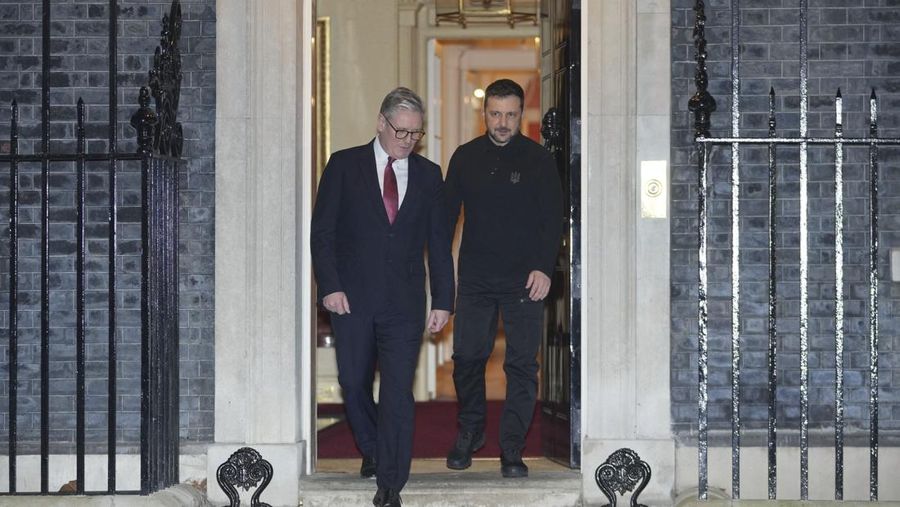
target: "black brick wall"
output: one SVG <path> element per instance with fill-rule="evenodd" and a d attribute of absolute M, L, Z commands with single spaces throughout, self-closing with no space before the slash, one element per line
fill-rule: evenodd
<path fill-rule="evenodd" d="M 180 210 L 181 437 L 184 442 L 207 442 L 213 439 L 214 360 L 213 339 L 215 42 L 215 0 L 182 0 L 184 18 L 180 45 L 184 72 L 178 116 L 185 132 L 184 163 L 180 171 Z M 107 150 L 108 100 L 108 3 L 94 0 L 53 0 L 51 60 L 51 150 L 74 152 L 75 104 L 80 96 L 86 102 L 88 153 Z M 73 164 L 51 164 L 50 252 L 51 322 L 51 453 L 71 450 L 74 439 L 75 396 L 74 331 L 75 174 Z M 140 306 L 140 174 L 138 165 L 125 163 L 119 174 L 118 283 L 118 429 L 120 449 L 139 443 Z M 40 164 L 20 164 L 20 238 L 18 443 L 20 453 L 35 452 L 40 429 Z M 14 98 L 20 106 L 20 153 L 40 152 L 41 119 L 41 1 L 12 1 L 0 4 L 0 138 L 8 151 L 10 103 Z M 88 164 L 88 183 L 87 402 L 88 451 L 105 451 L 107 390 L 106 234 L 107 164 Z M 170 8 L 169 0 L 120 0 L 118 36 L 118 135 L 120 151 L 135 151 L 135 132 L 127 123 L 136 108 L 138 87 L 147 84 L 152 55 L 158 43 L 162 17 Z M 0 442 L 8 441 L 8 231 L 9 173 L 5 166 L 0 174 L 0 302 Z"/>
<path fill-rule="evenodd" d="M 809 53 L 810 135 L 832 137 L 834 126 L 834 97 L 839 87 L 844 97 L 844 136 L 862 137 L 868 134 L 868 96 L 874 86 L 879 98 L 881 136 L 900 137 L 900 0 L 810 0 Z M 672 416 L 677 433 L 697 430 L 697 175 L 688 100 L 694 91 L 693 0 L 673 0 L 672 63 L 672 217 L 671 234 Z M 779 134 L 794 136 L 799 134 L 799 3 L 795 0 L 757 0 L 741 3 L 742 135 L 766 136 L 769 87 L 776 89 Z M 741 150 L 742 340 L 742 419 L 746 428 L 766 427 L 767 237 L 767 155 L 764 147 Z M 810 427 L 831 427 L 834 415 L 834 232 L 833 147 L 810 148 L 809 306 Z M 868 284 L 868 191 L 867 148 L 845 148 L 844 184 L 845 214 L 845 413 L 849 427 L 868 429 L 867 306 Z M 730 147 L 718 147 L 712 159 L 709 242 L 710 322 L 710 428 L 730 428 L 731 294 Z M 778 173 L 779 337 L 779 428 L 799 429 L 799 149 L 780 148 Z M 888 248 L 900 246 L 900 149 L 881 150 L 880 207 L 880 303 L 881 429 L 900 431 L 900 284 L 890 282 Z M 730 37 L 731 16 L 729 0 L 709 0 L 707 4 L 710 88 L 720 107 L 713 117 L 713 136 L 728 136 L 731 130 Z"/>

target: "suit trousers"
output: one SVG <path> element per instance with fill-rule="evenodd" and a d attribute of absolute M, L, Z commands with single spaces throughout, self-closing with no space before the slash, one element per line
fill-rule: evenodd
<path fill-rule="evenodd" d="M 485 367 L 493 348 L 498 325 L 498 316 L 502 316 L 506 339 L 506 352 L 503 366 L 507 381 L 506 397 L 500 423 L 500 447 L 504 452 L 520 451 L 524 448 L 526 435 L 530 426 L 536 401 L 538 364 L 536 359 L 543 328 L 543 301 L 532 301 L 528 296 L 528 291 L 500 292 L 466 291 L 460 283 L 454 323 L 453 352 L 454 368 L 453 377 L 459 405 L 458 421 L 461 431 L 484 432 L 486 416 Z"/>
<path fill-rule="evenodd" d="M 378 312 L 357 312 L 354 306 L 353 313 L 342 315 L 332 314 L 332 325 L 335 332 L 339 382 L 343 392 L 345 409 L 357 446 L 363 455 L 376 458 L 377 466 L 376 476 L 378 487 L 401 490 L 408 480 L 411 461 L 414 424 L 414 400 L 412 389 L 424 328 L 424 316 L 418 312 L 411 316 L 388 308 Z M 379 400 L 376 408 L 372 391 L 376 360 L 380 374 Z"/>

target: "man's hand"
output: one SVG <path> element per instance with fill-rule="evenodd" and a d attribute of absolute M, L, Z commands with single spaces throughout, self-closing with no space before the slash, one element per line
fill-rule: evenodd
<path fill-rule="evenodd" d="M 323 299 L 323 307 L 330 312 L 340 315 L 349 314 L 350 310 L 349 302 L 345 293 L 340 291 L 326 295 Z"/>
<path fill-rule="evenodd" d="M 548 294 L 551 283 L 550 277 L 538 270 L 534 270 L 530 272 L 526 285 L 526 289 L 530 289 L 529 296 L 532 301 L 539 301 L 544 299 Z"/>
<path fill-rule="evenodd" d="M 432 333 L 437 333 L 447 324 L 450 315 L 449 311 L 434 309 L 430 313 L 427 324 L 428 331 Z"/>

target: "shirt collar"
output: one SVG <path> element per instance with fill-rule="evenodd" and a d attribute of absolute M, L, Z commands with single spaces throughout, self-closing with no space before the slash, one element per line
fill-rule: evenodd
<path fill-rule="evenodd" d="M 523 135 L 520 131 L 513 136 L 508 143 L 502 146 L 496 144 L 491 140 L 490 135 L 486 132 L 483 136 L 484 140 L 484 150 L 489 151 L 493 150 L 502 151 L 511 146 L 516 145 L 520 142 Z"/>

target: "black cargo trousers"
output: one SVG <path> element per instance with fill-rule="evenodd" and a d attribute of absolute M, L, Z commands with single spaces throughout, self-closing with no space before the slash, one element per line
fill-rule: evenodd
<path fill-rule="evenodd" d="M 461 432 L 470 431 L 478 435 L 484 432 L 486 413 L 485 376 L 486 364 L 493 349 L 498 326 L 498 317 L 502 317 L 506 339 L 504 366 L 507 382 L 506 397 L 500 423 L 500 447 L 504 453 L 519 452 L 524 448 L 526 435 L 531 423 L 537 394 L 538 352 L 543 332 L 544 301 L 532 301 L 528 296 L 529 290 L 524 288 L 508 292 L 494 292 L 468 288 L 461 282 L 458 291 L 453 337 L 454 382 L 459 406 L 458 420 Z"/>

